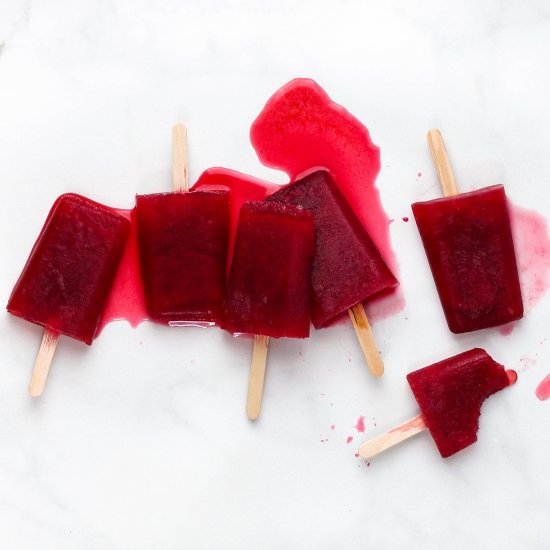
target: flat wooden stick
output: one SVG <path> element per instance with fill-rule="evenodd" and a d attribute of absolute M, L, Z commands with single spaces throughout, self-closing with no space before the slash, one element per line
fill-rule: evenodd
<path fill-rule="evenodd" d="M 458 191 L 452 171 L 445 146 L 441 133 L 438 129 L 433 129 L 428 132 L 427 137 L 432 156 L 434 161 L 440 182 L 445 197 L 452 196 L 458 194 Z"/>
<path fill-rule="evenodd" d="M 53 357 L 54 355 L 59 338 L 59 333 L 49 329 L 45 329 L 40 347 L 31 376 L 31 380 L 29 386 L 29 394 L 33 397 L 38 397 L 43 393 Z"/>
<path fill-rule="evenodd" d="M 428 429 L 428 428 L 421 413 L 413 418 L 389 431 L 362 444 L 359 448 L 359 455 L 364 458 L 371 458 L 380 453 L 423 431 Z"/>
<path fill-rule="evenodd" d="M 351 319 L 358 339 L 364 355 L 370 373 L 375 377 L 379 377 L 383 375 L 384 371 L 384 365 L 379 351 L 368 319 L 362 303 L 358 303 L 348 310 Z"/>
<path fill-rule="evenodd" d="M 249 381 L 246 410 L 249 420 L 256 420 L 260 413 L 261 405 L 262 401 L 266 366 L 269 342 L 269 336 L 255 335 L 253 349 L 252 358 L 249 375 Z"/>
<path fill-rule="evenodd" d="M 187 130 L 184 124 L 178 123 L 173 126 L 172 133 L 172 154 L 173 158 L 172 162 L 173 174 L 173 188 L 174 192 L 186 192 L 189 188 L 188 165 L 188 155 L 187 134 Z"/>

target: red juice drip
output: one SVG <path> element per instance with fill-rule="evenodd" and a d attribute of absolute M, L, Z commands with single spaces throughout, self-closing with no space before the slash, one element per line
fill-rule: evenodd
<path fill-rule="evenodd" d="M 539 302 L 550 286 L 550 238 L 548 232 L 548 224 L 544 217 L 536 211 L 525 209 L 509 202 L 509 211 L 522 293 L 525 307 L 529 311 Z"/>
<path fill-rule="evenodd" d="M 355 427 L 358 432 L 365 432 L 365 425 L 364 421 L 365 417 L 364 416 L 360 416 L 357 421 Z"/>
<path fill-rule="evenodd" d="M 510 386 L 516 383 L 518 376 L 515 370 L 508 369 L 507 368 L 506 373 L 508 377 L 509 385 Z"/>
<path fill-rule="evenodd" d="M 550 374 L 544 378 L 538 386 L 535 393 L 538 399 L 542 400 L 546 400 L 550 398 Z"/>
<path fill-rule="evenodd" d="M 98 335 L 109 322 L 117 320 L 127 320 L 134 327 L 143 321 L 147 319 L 144 290 L 140 271 L 138 242 L 137 241 L 137 225 L 135 217 L 135 209 L 130 210 L 118 210 L 116 211 L 131 221 L 131 228 L 128 240 L 101 319 L 98 331 Z"/>
<path fill-rule="evenodd" d="M 350 444 L 353 440 L 353 436 L 348 436 L 346 442 L 348 444 Z"/>

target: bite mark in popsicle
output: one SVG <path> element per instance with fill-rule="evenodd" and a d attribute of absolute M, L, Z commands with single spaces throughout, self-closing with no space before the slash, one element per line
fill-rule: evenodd
<path fill-rule="evenodd" d="M 411 373 L 406 377 L 421 410 L 421 414 L 383 434 L 361 445 L 359 452 L 362 457 L 369 458 L 389 448 L 422 431 L 429 429 L 442 457 L 447 458 L 477 441 L 478 424 L 482 402 L 489 396 L 513 384 L 518 379 L 515 371 L 507 370 L 495 361 L 483 349 L 475 348 Z"/>

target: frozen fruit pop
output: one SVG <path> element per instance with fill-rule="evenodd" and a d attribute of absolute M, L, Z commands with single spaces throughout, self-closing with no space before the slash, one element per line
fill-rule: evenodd
<path fill-rule="evenodd" d="M 312 215 L 300 207 L 273 202 L 246 202 L 241 206 L 225 304 L 224 328 L 234 333 L 245 333 L 254 334 L 254 344 L 250 369 L 246 411 L 249 419 L 254 420 L 258 418 L 261 406 L 268 349 L 269 337 L 294 337 L 303 338 L 309 336 L 310 314 L 310 275 L 314 241 L 314 233 Z"/>
<path fill-rule="evenodd" d="M 198 322 L 214 323 L 220 321 L 225 290 L 226 262 L 229 216 L 229 193 L 222 191 L 199 191 L 184 193 L 167 193 L 137 196 L 136 209 L 141 266 L 148 314 L 152 319 L 174 325 Z"/>
<path fill-rule="evenodd" d="M 221 320 L 225 290 L 226 264 L 229 218 L 229 193 L 222 191 L 200 191 L 188 192 L 188 180 L 187 129 L 182 123 L 173 125 L 172 136 L 173 168 L 173 192 L 136 196 L 136 214 L 141 267 L 147 312 L 151 319 L 172 325 L 213 324 Z"/>
<path fill-rule="evenodd" d="M 504 367 L 492 359 L 483 349 L 475 348 L 408 374 L 407 379 L 420 408 L 421 414 L 402 425 L 362 445 L 359 450 L 359 455 L 369 458 L 419 432 L 428 428 L 442 457 L 447 458 L 477 441 L 478 424 L 482 402 L 488 397 L 514 383 L 518 377 L 513 370 L 506 371 Z"/>
<path fill-rule="evenodd" d="M 96 334 L 101 314 L 112 284 L 129 232 L 129 221 L 112 209 L 75 194 L 65 194 L 58 198 L 52 208 L 21 275 L 15 286 L 7 306 L 9 312 L 51 330 L 91 344 Z"/>
<path fill-rule="evenodd" d="M 245 202 L 241 209 L 225 304 L 224 328 L 233 333 L 245 333 L 276 337 L 289 337 L 304 338 L 309 336 L 310 314 L 310 273 L 313 250 L 313 222 L 311 214 L 299 207 L 273 202 Z"/>
<path fill-rule="evenodd" d="M 507 203 L 504 188 L 498 185 L 463 194 L 456 194 L 456 189 L 440 133 L 432 130 L 429 135 L 430 144 L 446 194 L 445 198 L 412 204 L 413 211 L 449 328 L 453 333 L 462 333 L 500 325 L 519 319 L 523 316 L 523 306 Z"/>
<path fill-rule="evenodd" d="M 327 171 L 319 170 L 287 186 L 270 196 L 267 200 L 302 206 L 313 214 L 315 233 L 315 246 L 312 269 L 312 309 L 311 314 L 313 325 L 320 329 L 344 311 L 382 291 L 396 287 L 398 283 L 382 258 L 380 253 Z"/>

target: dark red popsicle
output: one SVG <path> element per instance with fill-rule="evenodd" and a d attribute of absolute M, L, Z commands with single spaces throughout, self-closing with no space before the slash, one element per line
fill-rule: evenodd
<path fill-rule="evenodd" d="M 501 184 L 471 192 L 411 205 L 450 330 L 455 333 L 462 333 L 500 325 L 519 319 L 523 316 L 523 305 L 505 192 Z"/>
<path fill-rule="evenodd" d="M 185 193 L 167 193 L 137 196 L 136 207 L 141 266 L 148 313 L 152 319 L 173 325 L 201 322 L 219 322 L 222 314 L 225 286 L 229 215 L 229 194 L 224 191 L 197 191 Z"/>
<path fill-rule="evenodd" d="M 493 360 L 483 349 L 476 348 L 408 374 L 407 379 L 414 394 L 426 423 L 442 457 L 447 458 L 477 441 L 478 422 L 482 403 L 489 396 L 505 388 L 510 384 L 507 372 L 503 366 Z"/>
<path fill-rule="evenodd" d="M 102 311 L 109 292 L 128 236 L 130 225 L 128 220 L 111 209 L 76 194 L 65 194 L 58 198 L 53 206 L 9 300 L 7 308 L 9 312 L 49 329 L 91 344 L 95 336 Z"/>
<path fill-rule="evenodd" d="M 312 321 L 316 329 L 324 326 L 341 313 L 381 291 L 393 288 L 399 284 L 385 263 L 376 247 L 327 171 L 319 170 L 287 186 L 270 196 L 267 200 L 298 205 L 313 213 L 315 232 L 315 248 L 312 271 Z"/>
<path fill-rule="evenodd" d="M 232 333 L 245 333 L 275 337 L 292 337 L 303 338 L 309 336 L 310 316 L 310 274 L 313 251 L 314 232 L 312 215 L 300 207 L 272 202 L 246 202 L 241 209 L 225 305 L 225 317 L 223 327 Z"/>

